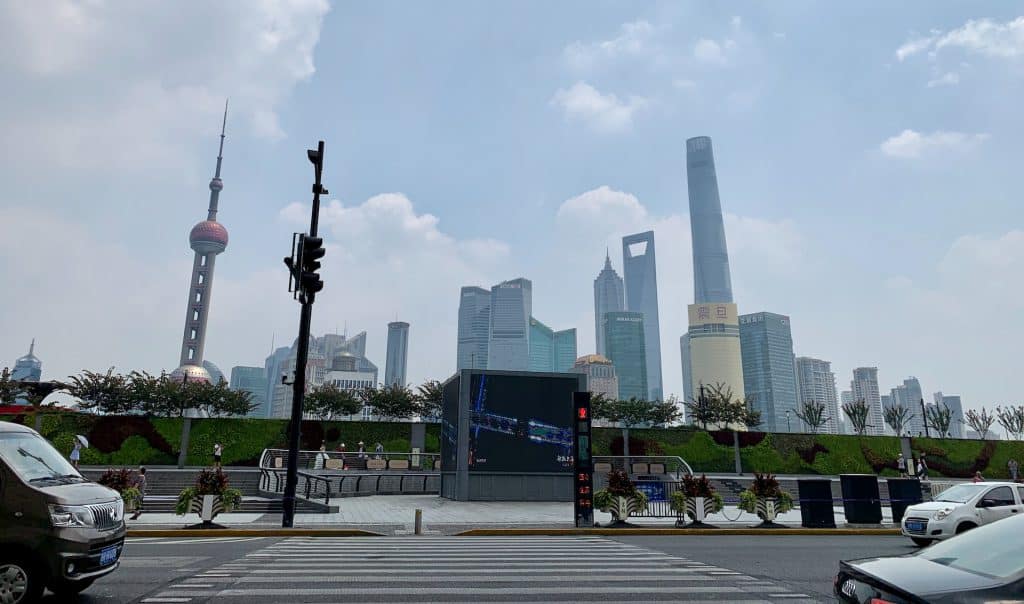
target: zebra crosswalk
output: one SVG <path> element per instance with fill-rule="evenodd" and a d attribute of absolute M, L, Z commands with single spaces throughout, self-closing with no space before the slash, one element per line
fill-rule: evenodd
<path fill-rule="evenodd" d="M 467 537 L 425 536 L 417 537 L 287 538 L 173 583 L 141 602 L 147 603 L 238 602 L 324 602 L 411 603 L 418 602 L 625 602 L 648 601 L 759 603 L 816 601 L 783 586 L 718 567 L 597 536 L 563 537 Z"/>

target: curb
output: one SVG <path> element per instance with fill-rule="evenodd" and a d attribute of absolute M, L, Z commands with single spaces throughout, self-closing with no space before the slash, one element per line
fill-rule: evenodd
<path fill-rule="evenodd" d="M 558 529 L 525 529 L 474 529 L 458 533 L 457 536 L 526 536 L 533 535 L 556 536 L 587 535 L 616 536 L 683 536 L 688 535 L 717 536 L 740 535 L 744 536 L 771 535 L 824 536 L 889 536 L 902 534 L 898 528 L 849 529 L 779 528 L 774 529 L 756 528 L 630 528 L 580 528 Z"/>
<path fill-rule="evenodd" d="M 241 537 L 341 537 L 384 537 L 382 534 L 359 529 L 339 529 L 271 528 L 266 529 L 129 529 L 126 537 L 183 537 L 201 537 L 218 538 Z"/>

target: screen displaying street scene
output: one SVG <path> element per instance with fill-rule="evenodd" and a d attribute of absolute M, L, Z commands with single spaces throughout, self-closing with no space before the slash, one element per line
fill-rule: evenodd
<path fill-rule="evenodd" d="M 440 447 L 441 451 L 442 471 L 453 472 L 457 470 L 457 452 L 458 448 L 457 433 L 460 381 L 457 376 L 444 384 L 442 390 L 442 418 Z"/>
<path fill-rule="evenodd" d="M 471 421 L 469 445 L 470 449 L 469 471 L 562 473 L 572 471 L 573 464 L 572 437 L 573 408 L 572 395 L 578 388 L 578 378 L 511 375 L 498 375 L 476 374 L 470 381 L 470 399 Z"/>

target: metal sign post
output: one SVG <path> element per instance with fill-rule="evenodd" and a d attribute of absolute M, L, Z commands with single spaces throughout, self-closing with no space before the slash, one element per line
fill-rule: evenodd
<path fill-rule="evenodd" d="M 573 397 L 574 411 L 573 415 L 574 500 L 575 524 L 576 528 L 585 527 L 593 527 L 594 523 L 593 508 L 593 459 L 591 453 L 591 392 L 574 392 Z"/>

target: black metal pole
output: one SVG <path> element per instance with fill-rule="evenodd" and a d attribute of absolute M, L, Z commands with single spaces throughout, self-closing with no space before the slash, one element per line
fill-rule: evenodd
<path fill-rule="evenodd" d="M 920 404 L 922 412 L 922 420 L 924 425 L 925 431 L 925 436 L 930 438 L 930 435 L 928 423 L 928 417 L 926 411 L 926 407 L 923 399 L 924 398 L 920 399 Z"/>
<path fill-rule="evenodd" d="M 295 374 L 293 384 L 293 396 L 289 434 L 289 450 L 283 506 L 282 527 L 289 528 L 294 526 L 295 501 L 297 485 L 298 455 L 303 405 L 306 383 L 306 370 L 308 353 L 312 307 L 315 297 L 313 292 L 302 292 L 301 297 L 301 309 Z M 310 158 L 315 164 L 315 182 L 313 186 L 313 201 L 309 236 L 313 237 L 317 236 L 320 202 L 322 169 L 324 153 L 324 141 L 319 141 L 316 159 Z"/>

